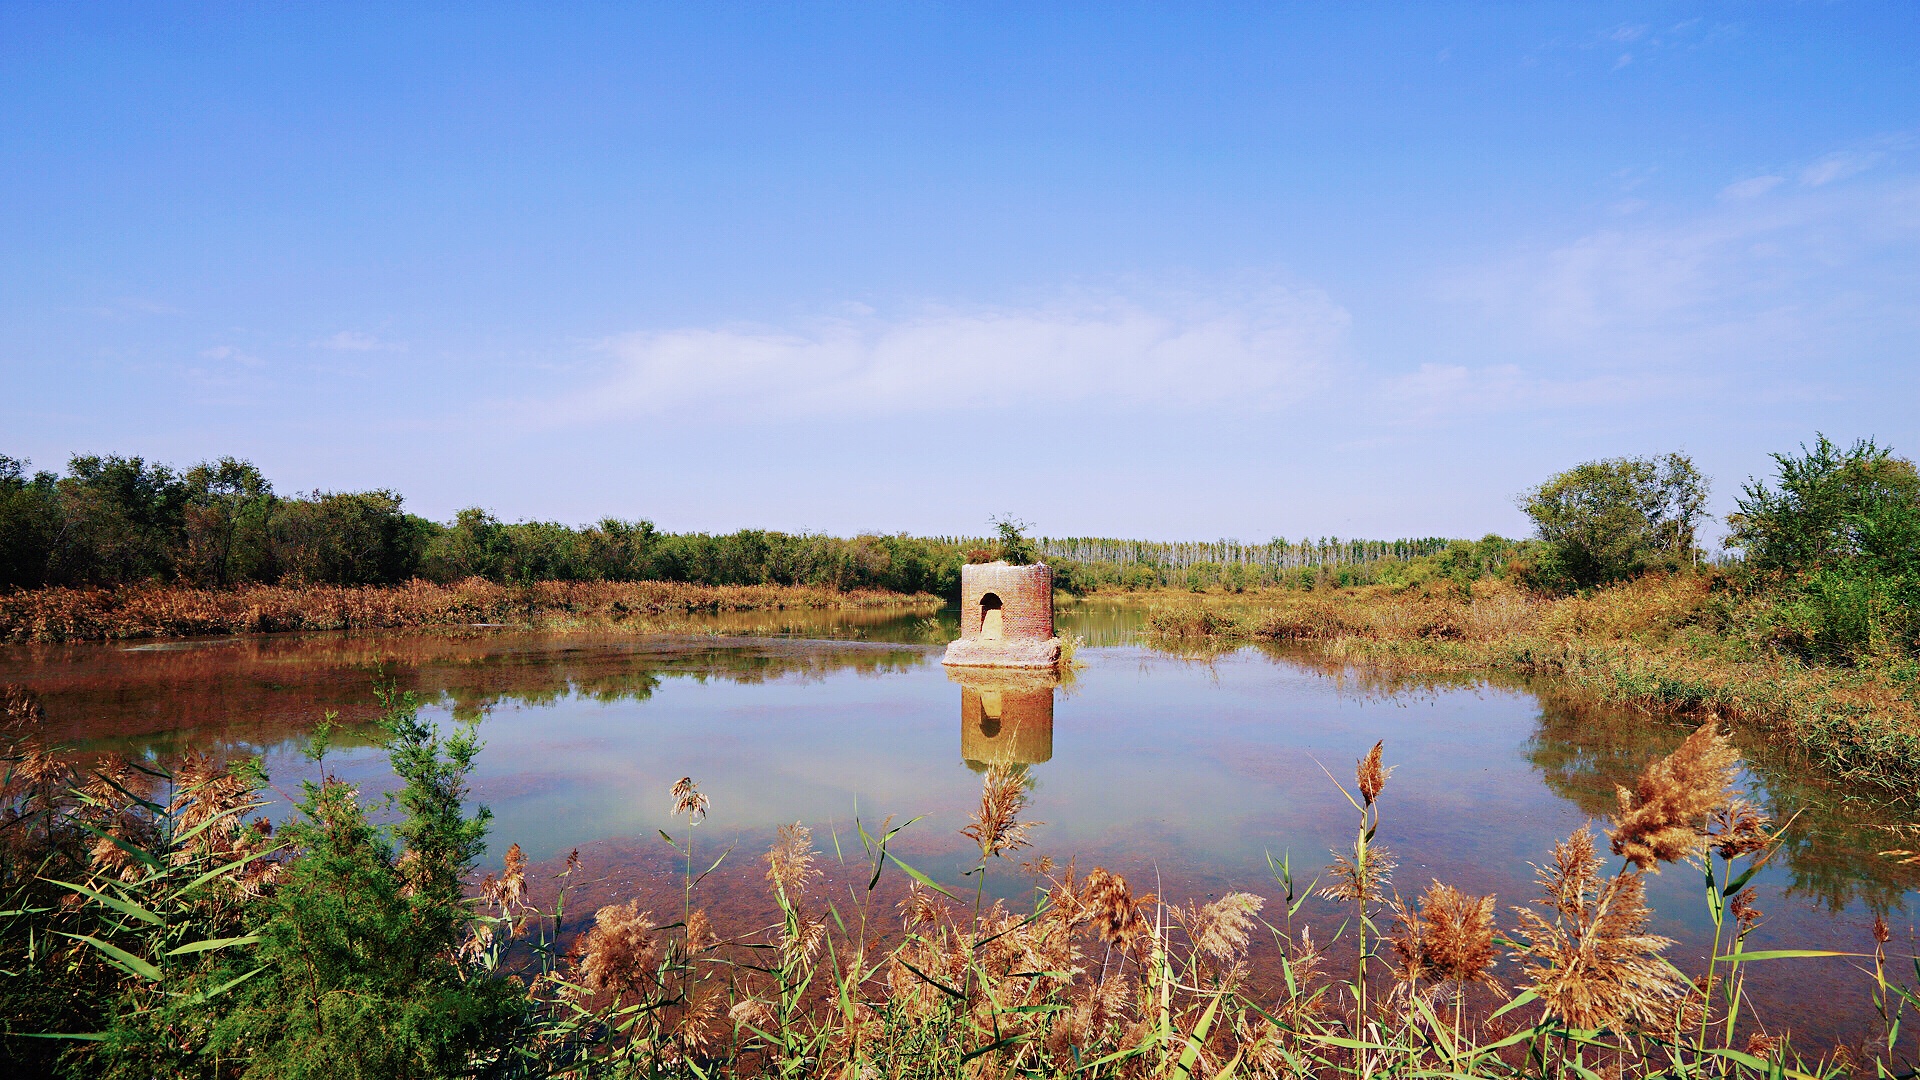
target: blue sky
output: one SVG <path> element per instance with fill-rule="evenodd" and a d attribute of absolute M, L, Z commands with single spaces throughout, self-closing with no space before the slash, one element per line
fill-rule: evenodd
<path fill-rule="evenodd" d="M 228 453 L 254 459 L 286 490 L 392 487 L 436 518 L 477 503 L 510 518 L 650 517 L 665 528 L 974 531 L 1009 510 L 1046 532 L 1174 538 L 1521 534 L 1513 494 L 1582 459 L 1687 450 L 1714 479 L 1722 513 L 1742 480 L 1817 431 L 1920 449 L 1920 6 L 1910 4 L 1050 5 L 1014 4 L 336 5 L 6 5 L 0 17 L 0 451 L 53 467 L 74 452 L 136 453 L 181 464 Z"/>

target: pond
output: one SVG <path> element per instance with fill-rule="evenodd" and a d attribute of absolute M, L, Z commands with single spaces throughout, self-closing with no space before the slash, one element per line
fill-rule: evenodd
<path fill-rule="evenodd" d="M 301 752 L 317 720 L 333 711 L 342 725 L 325 766 L 371 794 L 390 782 L 367 727 L 376 675 L 418 696 L 428 716 L 476 722 L 485 742 L 472 794 L 493 809 L 493 859 L 511 841 L 548 866 L 580 848 L 602 899 L 669 890 L 677 908 L 680 867 L 657 833 L 687 834 L 668 814 L 673 781 L 691 775 L 713 802 L 709 819 L 694 831 L 702 862 L 736 844 L 727 867 L 703 887 L 750 914 L 759 854 L 778 825 L 806 821 L 827 858 L 859 848 L 855 826 L 916 817 L 893 848 L 916 868 L 952 884 L 973 861 L 960 830 L 980 797 L 981 772 L 992 762 L 1024 767 L 1031 781 L 1032 853 L 1107 867 L 1173 901 L 1242 889 L 1280 896 L 1270 860 L 1289 859 L 1301 892 L 1353 832 L 1354 812 L 1335 786 L 1377 739 L 1394 769 L 1384 795 L 1380 838 L 1400 861 L 1394 884 L 1410 897 L 1434 879 L 1500 899 L 1502 925 L 1537 893 L 1530 864 L 1547 861 L 1552 843 L 1613 809 L 1614 787 L 1678 744 L 1688 728 L 1635 713 L 1576 708 L 1541 686 L 1406 682 L 1258 647 L 1189 655 L 1157 647 L 1143 635 L 1144 605 L 1083 602 L 1060 611 L 1061 631 L 1083 637 L 1078 675 L 1061 687 L 953 681 L 938 660 L 955 628 L 950 611 L 749 613 L 690 621 L 665 634 L 534 634 L 502 630 L 262 637 L 101 645 L 0 647 L 0 680 L 34 690 L 47 712 L 45 736 L 79 752 L 171 758 L 189 749 L 260 756 L 283 797 L 317 769 Z M 1917 871 L 1883 858 L 1873 810 L 1808 777 L 1758 739 L 1740 735 L 1749 787 L 1779 820 L 1794 818 L 1791 843 L 1756 880 L 1765 920 L 1748 947 L 1867 950 L 1876 912 L 1893 924 L 1896 951 L 1910 952 Z M 1866 980 L 1843 959 L 1752 964 L 1752 979 L 1771 1023 L 1806 1034 L 1857 1035 L 1868 1008 Z M 1653 878 L 1649 895 L 1680 966 L 1696 971 L 1712 935 L 1697 871 L 1680 865 Z M 1342 912 L 1314 899 L 1298 917 L 1330 936 Z M 993 892 L 1017 897 L 1032 883 L 1012 865 L 994 870 Z"/>

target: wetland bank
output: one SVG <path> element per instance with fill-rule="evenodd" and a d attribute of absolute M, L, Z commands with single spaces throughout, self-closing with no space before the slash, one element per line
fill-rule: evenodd
<path fill-rule="evenodd" d="M 1899 958 L 1914 952 L 1912 804 L 1901 787 L 1911 629 L 1899 607 L 1855 634 L 1842 602 L 1873 552 L 1827 553 L 1798 570 L 1684 565 L 1693 541 L 1652 518 L 1615 579 L 1546 587 L 1550 575 L 1598 574 L 1551 540 L 1269 547 L 1269 563 L 1173 567 L 1061 560 L 1058 632 L 1071 657 L 1059 685 L 949 676 L 939 662 L 962 619 L 935 599 L 779 581 L 239 585 L 204 593 L 223 612 L 250 587 L 284 605 L 323 595 L 341 611 L 436 611 L 416 622 L 349 617 L 342 631 L 170 638 L 131 618 L 129 634 L 20 632 L 0 653 L 9 714 L 10 956 L 8 1053 L 39 1068 L 226 1076 L 252 1064 L 331 1061 L 347 1038 L 364 1072 L 519 1074 L 1256 1075 L 1582 1075 L 1581 1070 L 1843 1073 L 1912 1059 Z M 920 542 L 922 582 L 997 557 L 1049 557 L 1006 520 L 997 537 Z M 12 610 L 164 610 L 166 586 L 15 595 Z M 1877 448 L 1857 448 L 1828 471 L 1906 490 Z M 764 543 L 758 575 L 795 551 L 852 551 L 805 538 Z M 893 572 L 874 555 L 862 584 Z M 1871 565 L 1883 594 L 1902 581 Z"/>

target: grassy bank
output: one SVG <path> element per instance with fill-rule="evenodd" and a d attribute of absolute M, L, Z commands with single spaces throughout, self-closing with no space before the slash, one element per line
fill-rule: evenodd
<path fill-rule="evenodd" d="M 1843 779 L 1909 798 L 1920 789 L 1920 705 L 1914 693 L 1920 673 L 1912 659 L 1896 654 L 1848 666 L 1810 663 L 1774 646 L 1778 627 L 1708 573 L 1643 578 L 1579 596 L 1544 598 L 1495 579 L 1484 579 L 1463 590 L 1443 581 L 1415 589 L 1372 588 L 1264 593 L 1251 597 L 1181 595 L 1153 614 L 1151 627 L 1164 637 L 1292 643 L 1323 658 L 1433 674 L 1500 674 L 1553 677 L 1567 692 L 1593 700 L 1671 714 L 1722 714 L 1753 725 Z"/>
<path fill-rule="evenodd" d="M 476 578 L 446 585 L 417 580 L 398 586 L 251 585 L 230 589 L 205 589 L 182 586 L 138 586 L 82 589 L 54 588 L 0 594 L 0 642 L 62 642 L 237 633 L 404 628 L 499 623 L 538 628 L 623 624 L 635 619 L 712 612 L 937 604 L 936 598 L 872 590 L 849 591 L 802 585 L 701 585 L 671 582 L 542 582 L 516 587 Z"/>

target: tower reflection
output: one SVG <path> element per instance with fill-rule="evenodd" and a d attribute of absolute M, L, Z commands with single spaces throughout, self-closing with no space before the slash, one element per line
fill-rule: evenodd
<path fill-rule="evenodd" d="M 980 772 L 992 767 L 1021 767 L 1047 762 L 1053 755 L 1054 694 L 1059 680 L 1052 672 L 1027 672 L 1002 669 L 949 669 L 949 677 L 961 685 L 961 753 L 968 767 Z"/>

